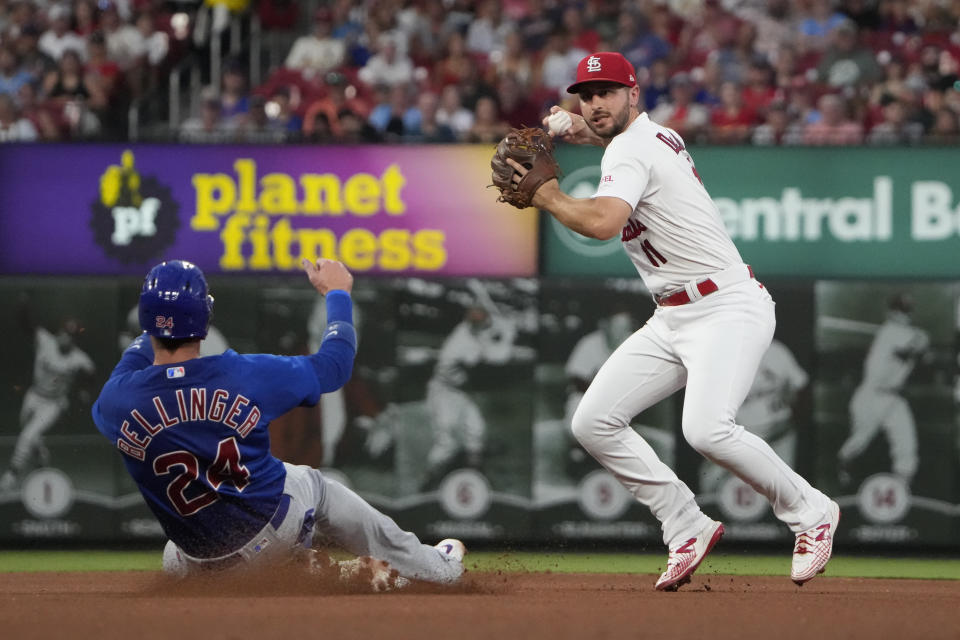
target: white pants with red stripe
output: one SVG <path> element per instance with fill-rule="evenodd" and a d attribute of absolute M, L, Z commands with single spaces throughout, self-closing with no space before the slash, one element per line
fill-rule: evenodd
<path fill-rule="evenodd" d="M 671 548 L 702 530 L 708 518 L 701 512 L 690 489 L 658 458 L 648 443 L 629 426 L 632 417 L 686 386 L 682 419 L 683 435 L 692 447 L 708 459 L 734 473 L 771 502 L 775 514 L 795 532 L 810 528 L 827 518 L 829 499 L 785 464 L 765 441 L 735 423 L 734 418 L 751 386 L 761 358 L 770 343 L 775 328 L 774 301 L 757 280 L 749 279 L 730 285 L 686 305 L 658 308 L 647 324 L 626 340 L 605 362 L 585 394 L 573 418 L 572 429 L 580 444 L 617 478 L 662 524 L 664 542 Z"/>

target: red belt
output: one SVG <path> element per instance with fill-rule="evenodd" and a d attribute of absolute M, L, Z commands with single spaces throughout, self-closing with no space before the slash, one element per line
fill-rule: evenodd
<path fill-rule="evenodd" d="M 691 301 L 689 294 L 685 289 L 681 289 L 673 293 L 668 295 L 656 297 L 656 301 L 659 306 L 679 306 L 687 304 Z M 702 297 L 720 290 L 718 286 L 711 278 L 707 278 L 696 283 L 696 287 Z M 747 267 L 750 278 L 755 278 L 754 272 L 748 264 Z"/>

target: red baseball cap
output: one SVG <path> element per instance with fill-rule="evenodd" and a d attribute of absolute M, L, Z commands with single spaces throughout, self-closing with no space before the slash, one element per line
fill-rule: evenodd
<path fill-rule="evenodd" d="M 636 75 L 632 64 L 621 54 L 617 52 L 596 52 L 582 59 L 578 65 L 577 71 L 576 82 L 568 87 L 567 92 L 573 94 L 578 93 L 580 85 L 587 82 L 600 81 L 614 82 L 629 87 L 636 86 Z"/>

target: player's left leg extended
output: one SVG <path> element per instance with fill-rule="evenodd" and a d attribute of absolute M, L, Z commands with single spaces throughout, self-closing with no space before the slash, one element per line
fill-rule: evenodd
<path fill-rule="evenodd" d="M 772 337 L 775 325 L 773 301 L 754 281 L 748 281 L 727 292 L 719 292 L 694 303 L 672 309 L 668 320 L 682 328 L 674 345 L 688 371 L 682 422 L 684 437 L 701 454 L 738 476 L 771 502 L 775 515 L 795 532 L 805 531 L 823 521 L 829 512 L 831 501 L 790 468 L 765 441 L 736 423 L 734 418 L 753 381 L 761 359 Z"/>
<path fill-rule="evenodd" d="M 347 552 L 360 556 L 367 556 L 386 561 L 404 577 L 440 583 L 454 583 L 460 578 L 464 570 L 462 561 L 443 552 L 438 548 L 421 543 L 415 534 L 402 530 L 393 520 L 370 505 L 358 495 L 338 482 L 325 478 L 318 470 L 288 465 L 288 484 L 300 484 L 296 491 L 311 494 L 315 500 L 315 531 Z"/>

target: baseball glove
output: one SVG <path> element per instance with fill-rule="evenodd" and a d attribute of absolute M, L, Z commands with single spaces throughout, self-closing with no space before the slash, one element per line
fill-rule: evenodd
<path fill-rule="evenodd" d="M 507 203 L 519 209 L 530 207 L 535 193 L 542 184 L 558 176 L 559 168 L 553 156 L 553 145 L 550 136 L 540 128 L 524 128 L 511 130 L 499 144 L 491 161 L 493 185 L 501 191 L 498 201 Z M 518 183 L 513 182 L 515 170 L 505 161 L 509 158 L 525 167 L 528 171 Z"/>

